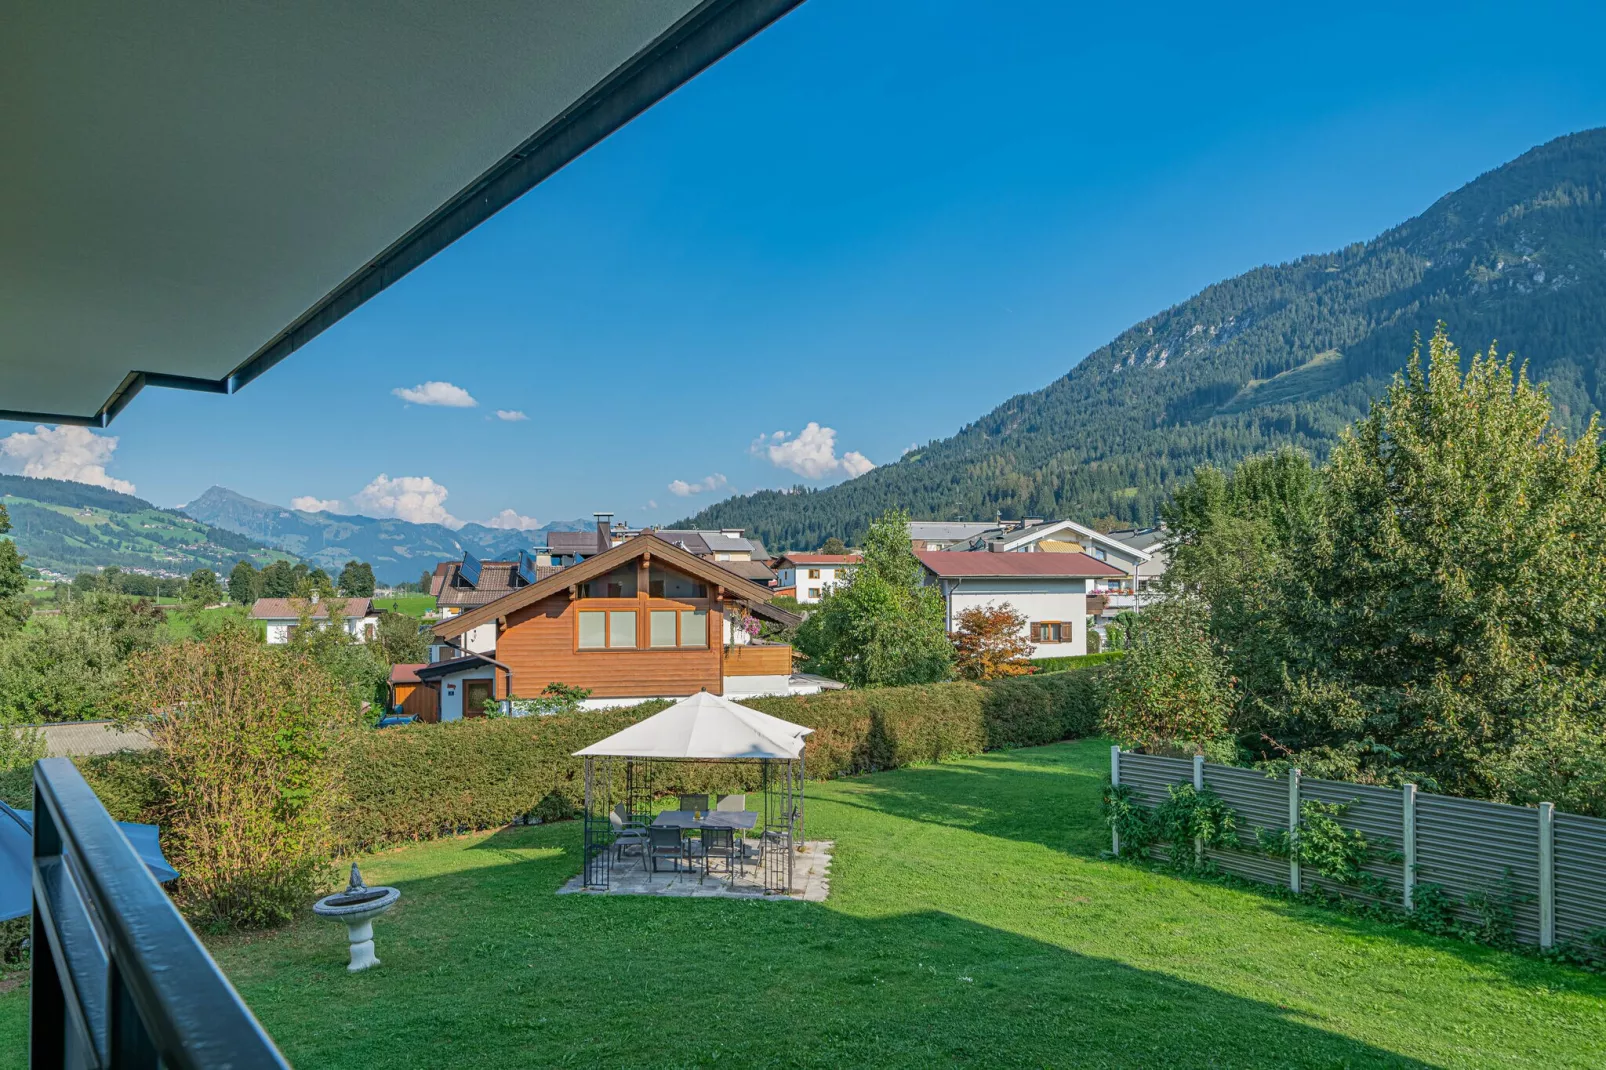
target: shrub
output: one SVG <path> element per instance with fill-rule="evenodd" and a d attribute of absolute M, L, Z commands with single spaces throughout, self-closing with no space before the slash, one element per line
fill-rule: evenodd
<path fill-rule="evenodd" d="M 955 647 L 955 670 L 962 679 L 985 680 L 1024 675 L 1033 671 L 1029 658 L 1034 644 L 1024 635 L 1028 619 L 1006 602 L 999 605 L 974 606 L 959 613 L 957 629 L 949 636 Z"/>
<path fill-rule="evenodd" d="M 1106 651 L 1104 652 L 1091 652 L 1086 655 L 1033 659 L 1031 665 L 1037 674 L 1053 673 L 1089 667 L 1119 659 L 1124 656 L 1124 651 Z M 1098 633 L 1090 631 L 1089 636 L 1094 636 Z"/>
<path fill-rule="evenodd" d="M 1104 724 L 1106 732 L 1125 746 L 1153 750 L 1183 749 L 1199 753 L 1226 734 L 1231 697 L 1227 669 L 1205 629 L 1207 610 L 1196 597 L 1178 593 L 1149 609 L 1128 637 L 1127 655 L 1113 665 Z"/>
<path fill-rule="evenodd" d="M 580 805 L 563 790 L 555 788 L 540 800 L 530 815 L 543 822 L 548 822 L 572 819 L 579 813 Z"/>
<path fill-rule="evenodd" d="M 148 711 L 156 751 L 139 759 L 147 764 L 154 786 L 152 808 L 167 835 L 163 846 L 183 877 L 177 895 L 197 922 L 216 926 L 259 927 L 283 924 L 326 878 L 329 853 L 328 818 L 334 760 L 331 749 L 339 729 L 356 721 L 347 689 L 318 666 L 310 653 L 267 648 L 245 629 L 229 628 L 205 641 L 174 644 L 131 660 L 123 702 L 125 711 Z M 125 800 L 143 797 L 126 773 L 132 763 L 109 762 L 100 772 Z"/>

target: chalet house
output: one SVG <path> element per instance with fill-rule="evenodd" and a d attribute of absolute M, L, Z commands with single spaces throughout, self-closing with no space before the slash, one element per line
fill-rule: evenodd
<path fill-rule="evenodd" d="M 1027 553 L 958 551 L 915 551 L 925 571 L 926 583 L 939 587 L 945 602 L 947 630 L 955 631 L 960 614 L 969 608 L 1006 604 L 1026 617 L 1025 635 L 1033 643 L 1032 659 L 1087 654 L 1087 598 L 1095 585 L 1121 579 L 1122 571 L 1085 553 Z"/>
<path fill-rule="evenodd" d="M 733 697 L 814 692 L 823 685 L 818 679 L 793 674 L 791 647 L 751 640 L 743 624 L 751 615 L 791 624 L 798 618 L 770 606 L 771 591 L 654 534 L 627 538 L 559 571 L 433 625 L 435 661 L 414 671 L 419 680 L 437 690 L 441 720 L 477 715 L 486 699 L 535 698 L 553 681 L 590 690 L 589 707 L 618 705 L 656 698 L 681 698 L 701 690 Z"/>
<path fill-rule="evenodd" d="M 798 553 L 781 555 L 774 564 L 777 593 L 792 591 L 799 604 L 815 604 L 820 602 L 829 589 L 844 581 L 851 569 L 863 560 L 858 554 L 841 554 Z"/>
<path fill-rule="evenodd" d="M 1031 523 L 1011 531 L 984 534 L 955 549 L 1008 553 L 1055 553 L 1084 554 L 1113 566 L 1122 574 L 1119 578 L 1098 582 L 1094 588 L 1105 595 L 1103 599 L 1109 612 L 1135 608 L 1141 599 L 1142 568 L 1152 560 L 1149 552 L 1070 520 Z"/>
<path fill-rule="evenodd" d="M 249 614 L 250 618 L 265 625 L 267 642 L 271 645 L 287 644 L 302 623 L 304 613 L 316 627 L 328 627 L 332 608 L 337 607 L 345 632 L 362 642 L 371 641 L 377 633 L 378 615 L 368 598 L 333 598 L 320 601 L 315 594 L 311 599 L 287 598 L 259 598 L 253 604 Z"/>

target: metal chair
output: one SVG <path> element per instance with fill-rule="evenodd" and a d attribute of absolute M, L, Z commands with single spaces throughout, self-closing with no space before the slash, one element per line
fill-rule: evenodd
<path fill-rule="evenodd" d="M 613 844 L 616 850 L 616 859 L 622 861 L 624 849 L 631 846 L 641 848 L 645 851 L 648 839 L 647 834 L 647 826 L 641 822 L 629 820 L 626 806 L 618 803 L 609 815 L 610 825 L 614 836 Z"/>
<path fill-rule="evenodd" d="M 683 839 L 679 828 L 654 826 L 648 828 L 646 848 L 649 882 L 652 875 L 658 872 L 658 860 L 663 857 L 668 857 L 674 860 L 676 864 L 675 872 L 680 872 L 680 862 L 684 861 L 689 868 L 691 862 L 689 846 Z"/>
<path fill-rule="evenodd" d="M 733 794 L 720 797 L 715 810 L 719 812 L 741 812 L 746 810 L 746 794 Z"/>
<path fill-rule="evenodd" d="M 706 813 L 709 809 L 709 796 L 705 794 L 699 794 L 687 795 L 683 794 L 678 797 L 678 809 L 689 812 L 699 812 Z"/>
<path fill-rule="evenodd" d="M 742 854 L 735 838 L 734 830 L 726 828 L 706 828 L 702 830 L 701 843 L 702 871 L 699 880 L 700 885 L 709 872 L 709 858 L 724 858 L 728 884 L 733 885 L 736 872 L 742 861 Z"/>

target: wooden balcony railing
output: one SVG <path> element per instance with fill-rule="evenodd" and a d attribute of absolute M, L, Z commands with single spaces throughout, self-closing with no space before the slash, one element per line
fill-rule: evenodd
<path fill-rule="evenodd" d="M 724 676 L 790 675 L 792 671 L 792 649 L 788 644 L 752 644 L 726 646 L 724 653 Z"/>

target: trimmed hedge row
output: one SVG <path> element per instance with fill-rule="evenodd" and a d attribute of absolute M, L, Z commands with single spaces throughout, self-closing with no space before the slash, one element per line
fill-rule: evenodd
<path fill-rule="evenodd" d="M 1089 667 L 1118 659 L 1126 655 L 1124 650 L 1112 650 L 1084 655 L 1034 659 L 1031 663 L 1041 673 L 1045 674 Z"/>
<path fill-rule="evenodd" d="M 535 718 L 479 719 L 442 724 L 416 724 L 354 734 L 342 745 L 339 793 L 332 812 L 338 852 L 345 854 L 472 829 L 499 826 L 527 813 L 554 790 L 578 802 L 583 796 L 583 764 L 571 753 L 659 711 L 664 702 Z M 1101 713 L 1103 669 L 1090 667 L 1073 671 L 977 683 L 964 682 L 747 700 L 743 704 L 815 729 L 807 748 L 807 773 L 815 780 L 971 755 L 987 750 L 1039 745 L 1095 733 Z M 156 803 L 142 753 L 84 758 L 77 763 L 116 819 L 140 820 Z M 665 791 L 729 792 L 751 789 L 752 766 L 719 763 L 692 763 L 661 768 L 675 779 L 660 784 Z M 0 795 L 27 794 L 27 771 L 0 779 Z"/>

